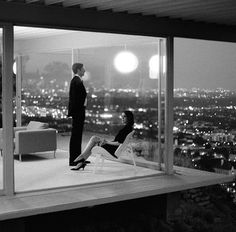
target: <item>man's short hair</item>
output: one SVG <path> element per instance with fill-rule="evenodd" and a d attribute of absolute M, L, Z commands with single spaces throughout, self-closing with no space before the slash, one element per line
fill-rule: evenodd
<path fill-rule="evenodd" d="M 83 66 L 83 64 L 81 63 L 74 63 L 72 66 L 72 70 L 74 74 L 76 74 L 78 69 L 79 69 L 80 71 Z"/>

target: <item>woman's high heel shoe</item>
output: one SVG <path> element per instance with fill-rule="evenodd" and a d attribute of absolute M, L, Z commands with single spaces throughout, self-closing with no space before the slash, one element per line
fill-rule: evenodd
<path fill-rule="evenodd" d="M 82 167 L 83 171 L 84 169 L 87 164 L 86 162 L 82 163 L 81 165 L 71 169 L 71 170 L 76 171 L 80 170 Z"/>

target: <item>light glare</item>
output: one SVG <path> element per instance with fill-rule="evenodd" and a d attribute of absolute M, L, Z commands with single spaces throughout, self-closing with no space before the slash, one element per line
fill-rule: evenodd
<path fill-rule="evenodd" d="M 154 55 L 150 58 L 149 63 L 149 75 L 150 79 L 158 79 L 159 77 L 159 72 L 160 74 L 159 67 L 159 55 Z"/>
<path fill-rule="evenodd" d="M 13 73 L 16 74 L 17 73 L 17 69 L 16 62 L 14 62 L 13 65 Z"/>
<path fill-rule="evenodd" d="M 117 70 L 122 73 L 128 73 L 132 72 L 137 68 L 138 64 L 138 60 L 137 58 L 133 53 L 128 51 L 124 51 L 117 54 L 114 60 L 114 65 Z"/>

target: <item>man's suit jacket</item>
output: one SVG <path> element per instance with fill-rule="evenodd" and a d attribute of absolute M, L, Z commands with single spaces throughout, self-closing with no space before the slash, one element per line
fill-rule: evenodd
<path fill-rule="evenodd" d="M 72 116 L 73 117 L 79 116 L 84 111 L 85 105 L 84 107 L 85 100 L 87 95 L 86 90 L 80 77 L 76 76 L 74 76 L 72 80 L 71 79 L 69 94 L 69 100 L 68 113 L 68 117 Z"/>

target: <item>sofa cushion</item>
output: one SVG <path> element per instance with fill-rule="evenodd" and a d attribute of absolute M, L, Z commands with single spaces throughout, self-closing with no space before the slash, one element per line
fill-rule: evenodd
<path fill-rule="evenodd" d="M 27 126 L 27 130 L 32 130 L 43 129 L 47 129 L 48 127 L 48 123 L 46 123 L 35 121 L 30 121 L 28 125 Z"/>

